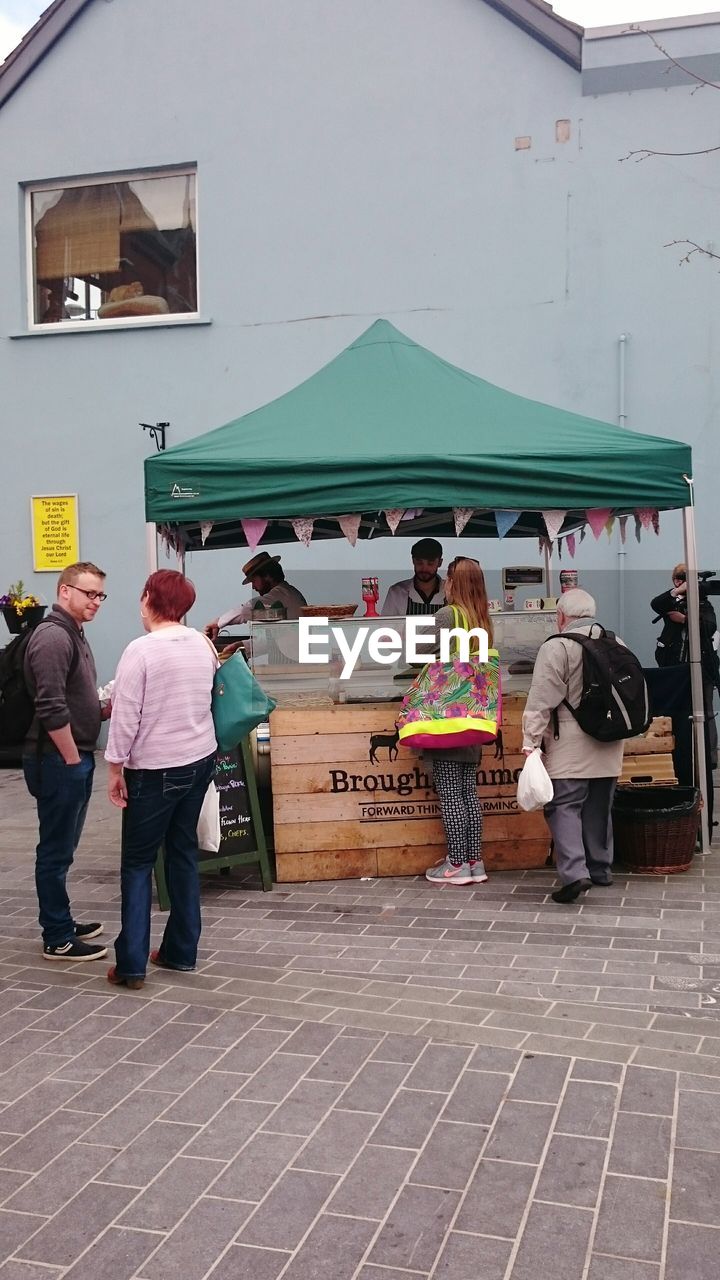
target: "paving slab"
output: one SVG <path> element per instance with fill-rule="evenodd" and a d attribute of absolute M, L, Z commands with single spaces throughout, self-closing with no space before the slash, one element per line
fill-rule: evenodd
<path fill-rule="evenodd" d="M 698 856 L 682 878 L 618 876 L 612 889 L 560 910 L 551 901 L 552 871 L 500 873 L 462 895 L 415 878 L 279 886 L 264 896 L 254 871 L 203 877 L 204 932 L 196 975 L 151 974 L 138 994 L 108 987 L 104 967 L 47 965 L 39 949 L 32 862 L 34 809 L 17 770 L 0 770 L 0 871 L 7 889 L 0 931 L 0 1280 L 75 1280 L 92 1273 L 125 1280 L 314 1280 L 320 1273 L 351 1280 L 532 1280 L 542 1274 L 576 1280 L 717 1280 L 720 1251 L 718 1103 L 720 1087 L 720 871 L 716 852 Z M 70 882 L 77 915 L 104 920 L 109 939 L 119 927 L 118 815 L 106 808 L 99 760 L 98 783 Z M 153 942 L 165 918 L 153 911 Z"/>

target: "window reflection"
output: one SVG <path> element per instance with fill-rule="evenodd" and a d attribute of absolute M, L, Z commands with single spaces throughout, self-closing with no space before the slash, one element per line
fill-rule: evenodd
<path fill-rule="evenodd" d="M 34 322 L 40 324 L 76 321 L 122 319 L 197 312 L 196 228 L 196 177 L 194 172 L 173 173 L 138 179 L 102 182 L 39 190 L 31 193 L 35 281 Z"/>

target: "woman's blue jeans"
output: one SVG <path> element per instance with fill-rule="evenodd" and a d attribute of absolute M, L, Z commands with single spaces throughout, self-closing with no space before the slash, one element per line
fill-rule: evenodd
<path fill-rule="evenodd" d="M 160 845 L 164 845 L 165 871 L 170 904 L 170 911 L 159 952 L 160 958 L 170 967 L 181 970 L 194 970 L 201 928 L 200 898 L 197 862 L 198 847 L 196 832 L 200 812 L 207 788 L 214 774 L 215 754 L 196 762 L 162 770 L 125 770 L 128 801 L 124 814 L 121 865 L 121 931 L 115 942 L 117 974 L 122 977 L 144 978 L 149 954 L 153 870 Z"/>

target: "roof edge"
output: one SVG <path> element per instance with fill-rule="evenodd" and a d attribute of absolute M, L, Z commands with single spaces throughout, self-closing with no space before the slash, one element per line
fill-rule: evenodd
<path fill-rule="evenodd" d="M 590 28 L 585 30 L 585 40 L 591 41 L 622 36 L 631 36 L 646 32 L 659 32 L 706 26 L 718 25 L 720 21 L 720 12 L 715 11 L 706 13 L 631 22 Z"/>
<path fill-rule="evenodd" d="M 83 10 L 90 4 L 93 0 L 54 0 L 0 66 L 0 108 L 10 98 Z"/>
<path fill-rule="evenodd" d="M 584 28 L 555 13 L 551 5 L 543 0 L 485 0 L 486 3 L 576 70 L 580 71 L 582 67 L 582 45 Z"/>

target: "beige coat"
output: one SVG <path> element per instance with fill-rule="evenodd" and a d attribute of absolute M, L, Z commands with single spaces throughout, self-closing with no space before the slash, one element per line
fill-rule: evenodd
<path fill-rule="evenodd" d="M 543 745 L 545 767 L 551 778 L 581 778 L 618 777 L 622 769 L 623 742 L 602 743 L 584 733 L 562 702 L 566 698 L 575 708 L 579 703 L 582 691 L 582 647 L 559 636 L 543 644 L 538 653 L 523 719 L 523 749 L 528 750 Z M 570 624 L 567 629 L 586 634 L 590 632 L 591 620 L 583 619 Z M 558 714 L 559 739 L 555 741 L 552 717 L 554 707 Z"/>

